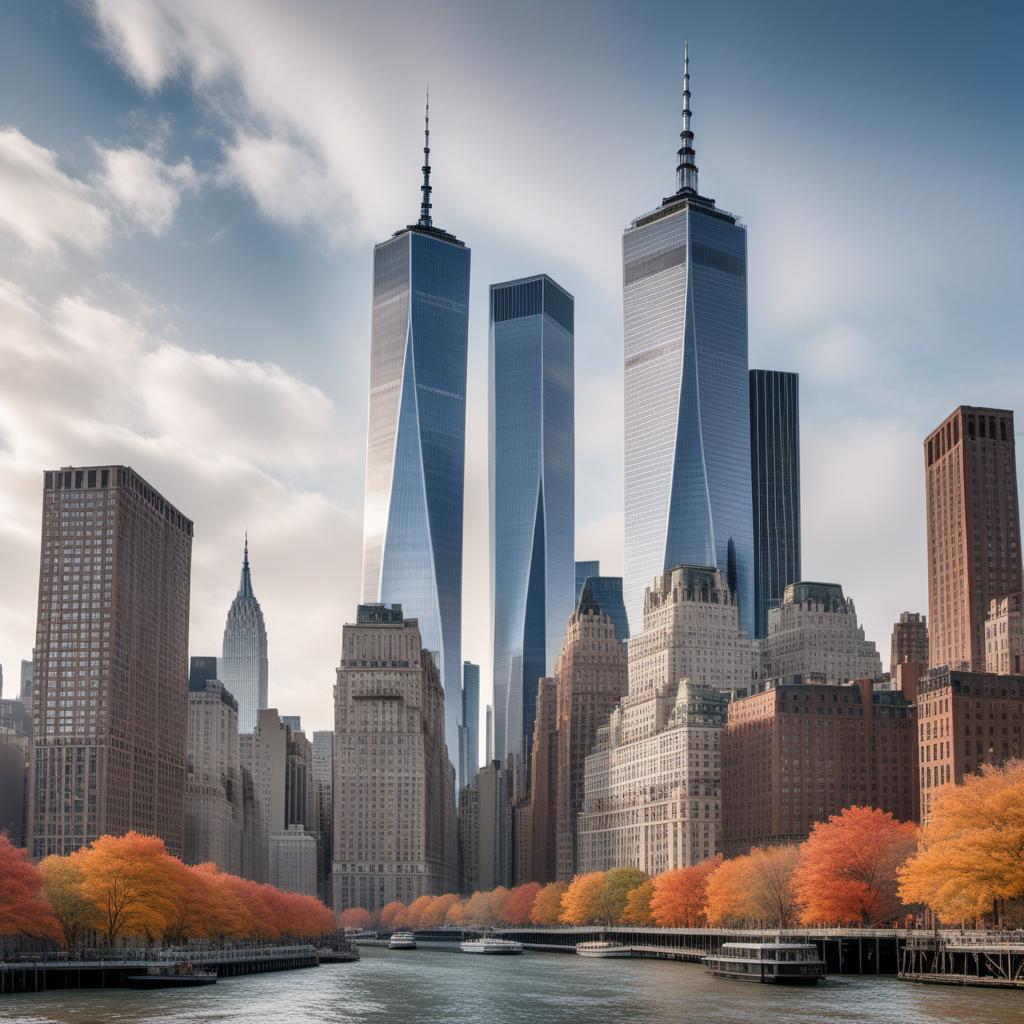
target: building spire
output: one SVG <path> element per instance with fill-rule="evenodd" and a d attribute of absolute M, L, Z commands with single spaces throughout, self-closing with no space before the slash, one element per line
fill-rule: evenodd
<path fill-rule="evenodd" d="M 677 153 L 676 177 L 677 193 L 697 195 L 698 168 L 695 164 L 695 151 L 693 147 L 694 135 L 690 128 L 691 111 L 690 100 L 688 41 L 684 43 L 682 129 L 680 133 L 680 147 Z"/>
<path fill-rule="evenodd" d="M 250 598 L 254 597 L 252 586 L 248 553 L 248 546 L 247 531 L 246 529 L 243 556 L 243 561 L 238 596 L 243 597 Z"/>
<path fill-rule="evenodd" d="M 423 175 L 421 209 L 418 225 L 424 227 L 432 227 L 430 193 L 431 195 L 430 174 L 429 120 L 429 87 L 428 85 L 426 96 L 424 140 L 424 163 L 422 169 Z"/>

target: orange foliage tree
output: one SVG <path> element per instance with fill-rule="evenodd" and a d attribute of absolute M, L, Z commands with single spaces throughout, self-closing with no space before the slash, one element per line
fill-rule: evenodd
<path fill-rule="evenodd" d="M 818 822 L 803 845 L 793 877 L 793 887 L 800 910 L 801 921 L 806 924 L 819 923 L 873 925 L 885 922 L 898 916 L 903 908 L 897 891 L 897 870 L 914 851 L 916 830 L 912 823 L 896 821 L 890 813 L 870 807 L 848 807 L 824 823 Z"/>
<path fill-rule="evenodd" d="M 404 924 L 408 928 L 414 930 L 423 927 L 422 920 L 423 916 L 428 910 L 434 899 L 432 895 L 422 895 L 413 901 L 409 906 L 406 912 Z"/>
<path fill-rule="evenodd" d="M 503 918 L 504 923 L 511 925 L 524 925 L 530 923 L 530 916 L 535 899 L 542 886 L 536 882 L 530 882 L 515 887 L 510 891 L 504 907 Z"/>
<path fill-rule="evenodd" d="M 603 923 L 600 901 L 606 873 L 599 871 L 576 875 L 561 898 L 562 909 L 560 922 L 573 925 L 583 925 L 595 923 Z"/>
<path fill-rule="evenodd" d="M 629 891 L 624 908 L 620 916 L 620 921 L 624 924 L 640 926 L 648 926 L 653 924 L 650 904 L 654 889 L 654 879 L 648 879 Z"/>
<path fill-rule="evenodd" d="M 447 923 L 450 910 L 459 903 L 459 897 L 453 893 L 446 893 L 433 898 L 429 908 L 423 913 L 421 925 L 425 928 L 441 928 Z"/>
<path fill-rule="evenodd" d="M 493 890 L 482 892 L 478 891 L 473 893 L 466 902 L 463 914 L 463 923 L 473 926 L 482 927 L 491 927 L 502 921 L 506 902 L 510 892 L 506 887 L 499 886 Z"/>
<path fill-rule="evenodd" d="M 61 928 L 49 904 L 42 895 L 43 877 L 39 870 L 29 862 L 26 851 L 13 845 L 5 834 L 0 833 L 0 936 L 22 935 L 38 938 L 58 939 L 61 934 Z"/>
<path fill-rule="evenodd" d="M 654 888 L 650 903 L 651 916 L 655 924 L 664 927 L 697 927 L 706 924 L 705 908 L 708 880 L 721 863 L 722 857 L 718 855 L 693 866 L 666 871 L 654 879 Z"/>
<path fill-rule="evenodd" d="M 378 914 L 378 922 L 382 928 L 388 929 L 404 927 L 405 920 L 405 916 L 407 908 L 405 904 L 399 901 L 391 901 L 383 906 Z"/>
<path fill-rule="evenodd" d="M 980 775 L 968 776 L 961 785 L 942 787 L 935 796 L 928 824 L 921 829 L 920 850 L 899 869 L 900 894 L 904 901 L 928 904 L 945 922 L 962 922 L 1001 909 L 1000 903 L 1024 899 L 1024 761 L 1016 760 L 999 767 L 984 766 Z"/>
<path fill-rule="evenodd" d="M 543 886 L 537 894 L 531 909 L 530 919 L 531 923 L 539 925 L 555 925 L 559 923 L 562 910 L 561 905 L 562 898 L 569 886 L 563 881 L 556 881 Z"/>
<path fill-rule="evenodd" d="M 753 849 L 749 854 L 724 861 L 708 881 L 706 913 L 710 924 L 728 926 L 759 925 L 783 928 L 795 925 L 797 917 L 797 907 L 793 884 L 793 875 L 800 856 L 800 849 L 796 845 Z"/>
<path fill-rule="evenodd" d="M 361 930 L 369 929 L 372 924 L 372 918 L 369 912 L 365 909 L 361 907 L 351 907 L 341 912 L 338 919 L 339 926 L 346 929 Z"/>

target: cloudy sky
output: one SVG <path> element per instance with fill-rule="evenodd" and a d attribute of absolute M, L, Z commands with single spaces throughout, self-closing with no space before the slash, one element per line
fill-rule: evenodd
<path fill-rule="evenodd" d="M 254 583 L 269 625 L 272 704 L 317 728 L 328 727 L 341 628 L 358 602 L 372 245 L 417 216 L 423 89 L 431 86 L 435 221 L 472 246 L 464 656 L 489 663 L 486 476 L 486 289 L 490 282 L 546 271 L 574 293 L 577 305 L 577 555 L 622 571 L 621 228 L 671 191 L 678 129 L 680 49 L 690 39 L 694 123 L 701 188 L 749 226 L 750 364 L 801 372 L 804 577 L 843 583 L 887 662 L 889 628 L 901 610 L 926 610 L 921 437 L 960 402 L 1017 408 L 1024 374 L 1020 303 L 1022 229 L 1019 46 L 1024 24 L 1021 5 L 916 3 L 394 3 L 167 0 L 21 0 L 0 11 L 0 661 L 12 681 L 34 638 L 42 470 L 68 464 L 129 463 L 195 521 L 191 653 L 216 653 L 238 573 L 243 529 L 250 531 Z"/>

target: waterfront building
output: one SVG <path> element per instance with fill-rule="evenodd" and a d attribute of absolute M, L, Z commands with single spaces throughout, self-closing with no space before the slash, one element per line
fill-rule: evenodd
<path fill-rule="evenodd" d="M 840 584 L 804 582 L 787 585 L 780 605 L 770 610 L 768 616 L 768 635 L 760 644 L 760 677 L 770 679 L 812 675 L 833 683 L 865 678 L 876 679 L 882 676 L 881 661 L 874 643 L 866 639 L 863 628 L 858 622 L 854 602 L 845 596 Z"/>
<path fill-rule="evenodd" d="M 625 418 L 625 604 L 634 634 L 643 617 L 645 589 L 653 578 L 681 564 L 713 566 L 722 571 L 736 596 L 742 630 L 752 638 L 754 626 L 753 558 L 747 321 L 746 230 L 738 219 L 698 192 L 691 120 L 688 57 L 684 55 L 683 122 L 676 171 L 676 191 L 656 209 L 635 219 L 623 235 Z"/>
<path fill-rule="evenodd" d="M 589 581 L 594 598 L 604 614 L 608 615 L 613 620 L 617 639 L 624 642 L 629 639 L 629 624 L 624 602 L 622 577 L 605 576 L 600 574 L 600 561 L 576 562 L 576 605 L 578 605 L 584 584 Z"/>
<path fill-rule="evenodd" d="M 720 785 L 720 736 L 730 692 L 750 686 L 752 671 L 750 643 L 739 629 L 737 602 L 722 571 L 709 567 L 679 566 L 657 578 L 645 596 L 643 630 L 629 640 L 628 691 L 596 734 L 594 750 L 585 760 L 583 807 L 578 819 L 578 871 L 585 872 L 632 864 L 652 874 L 693 864 L 714 855 L 718 848 Z"/>
<path fill-rule="evenodd" d="M 552 671 L 573 606 L 574 570 L 574 298 L 545 274 L 490 286 L 489 375 L 489 443 L 495 733 L 495 757 L 502 761 L 509 753 L 528 759 L 535 715 L 538 680 Z"/>
<path fill-rule="evenodd" d="M 536 721 L 531 756 L 529 812 L 529 843 L 528 870 L 529 880 L 545 883 L 553 881 L 557 878 L 558 772 L 557 679 L 550 677 L 541 677 L 538 688 Z"/>
<path fill-rule="evenodd" d="M 38 613 L 34 663 L 33 750 L 30 815 L 30 850 L 33 858 L 70 853 L 104 834 L 119 835 L 132 829 L 162 838 L 173 855 L 182 854 L 188 711 L 188 634 L 192 523 L 131 468 L 116 466 L 68 467 L 45 473 Z"/>
<path fill-rule="evenodd" d="M 895 677 L 899 665 L 903 663 L 913 663 L 927 667 L 929 656 L 928 630 L 926 615 L 906 611 L 901 613 L 899 619 L 894 625 L 891 638 L 890 675 Z"/>
<path fill-rule="evenodd" d="M 985 668 L 987 672 L 1003 675 L 1011 674 L 1018 675 L 1024 673 L 1024 595 L 1016 593 L 999 599 L 993 599 L 990 603 L 988 616 L 985 625 L 986 663 Z"/>
<path fill-rule="evenodd" d="M 407 615 L 417 620 L 425 648 L 432 652 L 446 693 L 445 742 L 451 759 L 458 761 L 462 664 L 461 647 L 465 404 L 467 363 L 470 251 L 458 238 L 434 226 L 432 219 L 428 129 L 425 138 L 421 212 L 419 220 L 375 247 L 363 544 L 363 602 L 401 603 Z"/>
<path fill-rule="evenodd" d="M 238 875 L 242 869 L 243 799 L 237 701 L 221 682 L 214 679 L 199 681 L 202 671 L 197 671 L 193 657 L 188 691 L 188 747 L 185 798 L 184 861 L 189 864 L 212 862 L 222 871 Z"/>
<path fill-rule="evenodd" d="M 261 607 L 253 591 L 246 535 L 239 589 L 228 611 L 223 639 L 222 654 L 217 667 L 217 675 L 239 703 L 239 729 L 241 733 L 251 733 L 256 726 L 258 712 L 268 707 L 268 678 L 267 635 Z"/>
<path fill-rule="evenodd" d="M 462 761 L 461 777 L 467 785 L 474 776 L 480 765 L 479 722 L 480 666 L 466 660 L 463 664 L 461 745 L 460 754 Z"/>
<path fill-rule="evenodd" d="M 404 618 L 401 605 L 359 605 L 355 623 L 343 626 L 341 661 L 335 689 L 333 889 L 335 910 L 359 905 L 373 912 L 394 899 L 408 903 L 422 895 L 453 891 L 457 881 L 454 776 L 445 742 L 444 692 L 434 659 L 423 644 L 417 620 Z"/>
<path fill-rule="evenodd" d="M 985 665 L 985 618 L 992 601 L 1023 590 L 1013 412 L 1006 410 L 960 406 L 929 435 L 924 444 L 926 479 L 930 667 L 981 671 Z"/>
<path fill-rule="evenodd" d="M 965 775 L 977 771 L 985 764 L 1000 765 L 1009 760 L 1024 757 L 1024 738 L 1020 729 L 1024 718 L 1024 675 L 998 675 L 993 673 L 934 669 L 919 680 L 917 687 L 920 801 L 922 820 L 927 821 L 935 792 L 943 785 L 961 783 Z"/>
<path fill-rule="evenodd" d="M 283 832 L 275 832 L 270 836 L 269 853 L 269 874 L 272 884 L 281 891 L 297 893 L 314 897 L 318 896 L 317 885 L 317 838 L 300 824 L 291 824 Z"/>
<path fill-rule="evenodd" d="M 333 730 L 314 731 L 312 740 L 313 771 L 318 839 L 317 869 L 318 893 L 321 899 L 330 905 L 333 895 L 330 884 L 330 874 L 333 856 Z"/>
<path fill-rule="evenodd" d="M 799 380 L 797 373 L 752 369 L 749 373 L 751 484 L 753 520 L 753 575 L 754 611 L 753 638 L 764 638 L 768 627 L 768 610 L 779 603 L 787 586 L 801 579 Z"/>
<path fill-rule="evenodd" d="M 728 857 L 746 853 L 753 846 L 803 842 L 814 825 L 853 805 L 881 808 L 903 821 L 918 820 L 916 717 L 913 695 L 894 690 L 881 690 L 869 678 L 846 684 L 795 677 L 756 683 L 753 694 L 731 702 L 722 739 L 722 823 L 721 852 Z"/>

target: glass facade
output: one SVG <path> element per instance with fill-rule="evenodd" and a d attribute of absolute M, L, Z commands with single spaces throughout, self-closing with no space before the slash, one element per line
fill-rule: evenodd
<path fill-rule="evenodd" d="M 574 299 L 546 275 L 490 286 L 489 436 L 494 683 L 494 757 L 502 761 L 511 752 L 528 759 L 534 721 L 538 680 L 553 670 L 574 604 Z"/>
<path fill-rule="evenodd" d="M 575 561 L 575 602 L 578 604 L 584 584 L 587 578 L 600 575 L 600 562 L 596 560 L 589 561 Z"/>
<path fill-rule="evenodd" d="M 797 374 L 781 371 L 749 370 L 751 473 L 754 543 L 754 637 L 766 637 L 768 609 L 778 605 L 787 586 L 801 579 L 799 422 L 799 387 Z"/>
<path fill-rule="evenodd" d="M 445 691 L 445 737 L 451 762 L 458 762 L 462 678 L 461 617 L 465 418 L 470 252 L 458 239 L 436 228 L 414 225 L 375 247 L 363 554 L 363 602 L 401 603 L 406 615 L 417 619 L 424 647 L 435 654 Z"/>
<path fill-rule="evenodd" d="M 746 230 L 736 219 L 699 196 L 675 195 L 654 212 L 636 220 L 624 233 L 625 451 L 625 603 L 631 625 L 641 626 L 644 591 L 656 576 L 680 564 L 715 566 L 723 571 L 738 600 L 741 626 L 749 637 L 754 623 L 747 333 Z"/>

